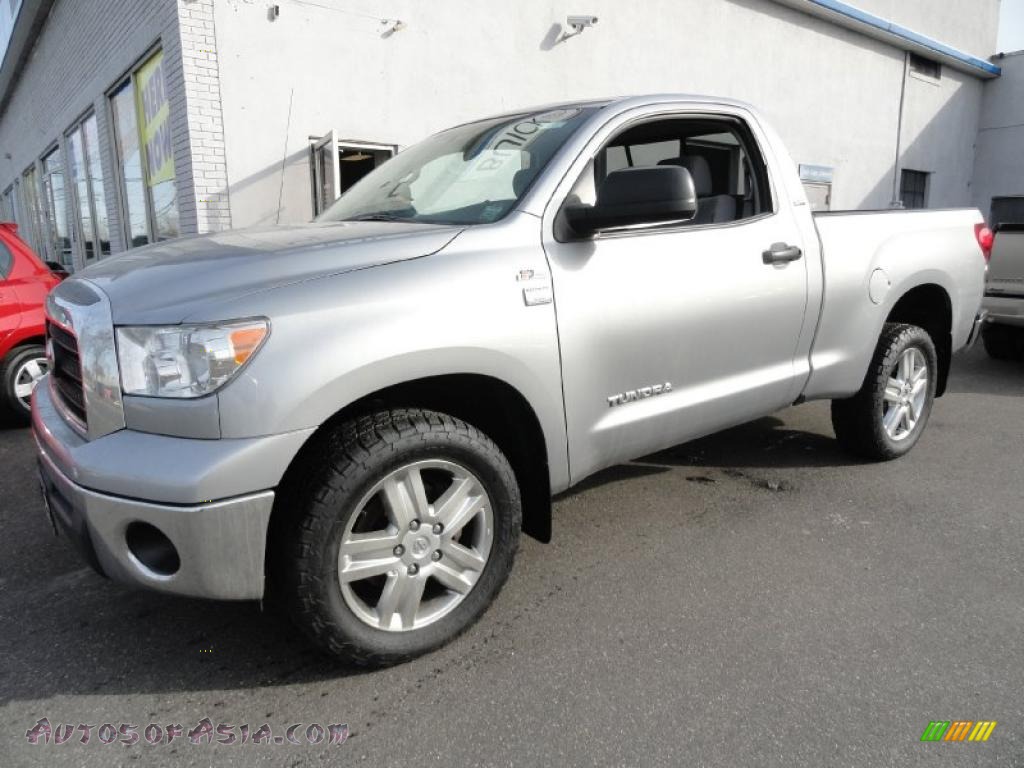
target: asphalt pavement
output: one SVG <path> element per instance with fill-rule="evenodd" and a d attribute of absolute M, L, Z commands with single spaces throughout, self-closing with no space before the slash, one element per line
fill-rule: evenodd
<path fill-rule="evenodd" d="M 482 620 L 452 645 L 411 663 L 370 673 L 347 670 L 314 652 L 284 620 L 254 603 L 228 604 L 175 598 L 122 588 L 90 572 L 64 538 L 55 538 L 41 509 L 29 430 L 0 426 L 0 766 L 354 765 L 393 766 L 809 766 L 1024 766 L 1024 364 L 994 363 L 979 348 L 956 360 L 949 394 L 938 402 L 922 440 L 910 455 L 896 462 L 870 465 L 848 458 L 834 444 L 826 403 L 813 403 L 601 473 L 557 501 L 551 545 L 525 539 L 508 585 Z M 183 735 L 166 742 L 167 725 L 193 728 L 206 717 L 211 723 L 251 727 L 245 744 L 193 744 Z M 988 742 L 921 742 L 929 721 L 997 721 Z M 56 724 L 93 725 L 87 745 L 78 729 L 63 743 L 31 744 L 25 734 L 42 718 Z M 111 743 L 106 725 L 137 725 L 139 744 Z M 309 724 L 349 726 L 345 743 L 328 745 Z M 142 735 L 149 722 L 161 726 L 160 745 L 147 745 Z M 264 722 L 272 735 L 252 742 Z"/>

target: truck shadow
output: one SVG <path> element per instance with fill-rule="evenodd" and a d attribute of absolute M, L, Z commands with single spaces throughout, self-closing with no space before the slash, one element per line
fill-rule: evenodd
<path fill-rule="evenodd" d="M 682 466 L 732 468 L 741 467 L 762 468 L 834 467 L 862 464 L 860 460 L 843 451 L 832 435 L 823 435 L 794 428 L 781 418 L 770 416 L 737 427 L 655 453 L 638 460 L 647 465 L 678 467 Z"/>
<path fill-rule="evenodd" d="M 343 665 L 316 650 L 284 616 L 264 609 L 256 602 L 220 603 L 129 591 L 87 571 L 75 572 L 77 584 L 65 590 L 67 594 L 50 596 L 56 613 L 41 617 L 34 606 L 6 631 L 5 670 L 0 691 L 0 705 L 19 700 L 42 700 L 55 695 L 113 695 L 180 691 L 237 690 L 319 682 L 325 685 L 324 696 L 333 681 L 362 674 L 366 671 Z M 214 699 L 203 703 L 213 714 L 222 703 Z"/>
<path fill-rule="evenodd" d="M 762 468 L 770 469 L 855 466 L 864 462 L 844 452 L 833 437 L 795 428 L 782 418 L 771 415 L 709 436 L 685 443 L 600 471 L 559 496 L 563 498 L 593 488 L 666 472 L 678 467 L 731 469 Z"/>

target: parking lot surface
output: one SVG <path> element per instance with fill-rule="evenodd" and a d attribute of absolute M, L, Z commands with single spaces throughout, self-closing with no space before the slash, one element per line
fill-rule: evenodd
<path fill-rule="evenodd" d="M 604 472 L 557 500 L 552 544 L 525 539 L 509 583 L 485 618 L 452 645 L 411 663 L 373 673 L 347 671 L 314 651 L 281 618 L 254 603 L 222 604 L 131 591 L 96 576 L 50 528 L 39 502 L 29 430 L 0 428 L 0 765 L 81 766 L 142 765 L 388 765 L 859 766 L 1024 766 L 1024 365 L 991 362 L 979 349 L 957 359 L 948 395 L 938 401 L 923 439 L 907 458 L 888 464 L 864 464 L 841 454 L 833 440 L 826 403 L 810 404 Z M 277 744 L 193 745 L 183 736 L 157 746 L 81 743 L 79 731 L 66 743 L 30 745 L 25 732 L 44 716 L 53 724 L 182 724 L 270 725 L 275 736 L 293 724 L 348 724 L 351 735 L 344 745 Z M 997 720 L 988 743 L 921 743 L 921 734 L 932 720 Z"/>

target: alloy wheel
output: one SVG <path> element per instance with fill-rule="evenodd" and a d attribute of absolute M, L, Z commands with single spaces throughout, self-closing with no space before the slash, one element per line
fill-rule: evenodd
<path fill-rule="evenodd" d="M 37 384 L 46 374 L 48 370 L 48 365 L 45 357 L 31 358 L 22 363 L 14 373 L 14 394 L 26 410 L 30 410 L 32 393 Z"/>
<path fill-rule="evenodd" d="M 916 347 L 908 347 L 900 357 L 889 378 L 883 395 L 882 424 L 889 438 L 895 441 L 902 441 L 912 434 L 924 411 L 928 392 L 928 369 L 926 357 L 922 351 Z"/>
<path fill-rule="evenodd" d="M 345 603 L 361 621 L 377 629 L 388 631 L 410 631 L 432 624 L 455 609 L 472 591 L 487 564 L 494 535 L 494 521 L 492 504 L 480 480 L 462 465 L 442 460 L 418 461 L 391 471 L 364 496 L 343 532 L 338 554 L 338 578 Z"/>

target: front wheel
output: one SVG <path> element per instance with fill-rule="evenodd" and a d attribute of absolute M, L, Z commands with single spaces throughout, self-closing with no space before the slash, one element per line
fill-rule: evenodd
<path fill-rule="evenodd" d="M 283 556 L 283 596 L 295 621 L 318 646 L 359 666 L 381 666 L 407 660 L 447 643 L 478 619 L 505 583 L 517 549 L 521 517 L 520 495 L 512 468 L 495 444 L 477 429 L 451 416 L 424 410 L 403 409 L 380 412 L 342 424 L 322 442 L 323 453 L 294 489 L 299 497 L 291 513 Z"/>
<path fill-rule="evenodd" d="M 37 345 L 25 345 L 11 351 L 0 365 L 0 407 L 20 422 L 28 422 L 31 410 L 31 396 L 35 387 L 47 372 L 47 360 L 44 347 Z"/>
<path fill-rule="evenodd" d="M 837 439 L 844 448 L 857 455 L 876 461 L 898 458 L 910 451 L 922 434 L 933 406 L 938 370 L 936 349 L 930 336 L 923 328 L 905 324 L 887 323 L 884 327 L 869 369 L 860 391 L 851 398 L 832 401 L 832 420 Z"/>

